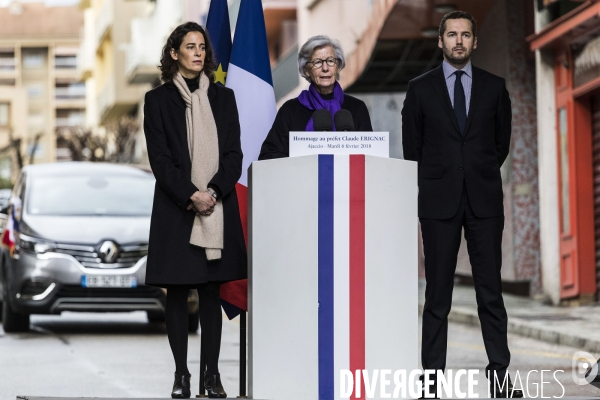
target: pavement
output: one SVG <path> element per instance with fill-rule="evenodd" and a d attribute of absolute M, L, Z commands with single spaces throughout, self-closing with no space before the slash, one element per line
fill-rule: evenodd
<path fill-rule="evenodd" d="M 529 298 L 504 293 L 503 297 L 508 316 L 508 332 L 523 336 L 555 344 L 569 346 L 595 354 L 600 353 L 600 303 L 595 303 L 577 306 L 554 306 L 537 299 Z M 449 316 L 450 321 L 476 326 L 480 326 L 477 309 L 474 286 L 465 285 L 455 285 L 453 293 L 453 300 L 452 309 Z M 419 284 L 419 313 L 422 314 L 424 301 L 425 281 L 421 280 Z"/>

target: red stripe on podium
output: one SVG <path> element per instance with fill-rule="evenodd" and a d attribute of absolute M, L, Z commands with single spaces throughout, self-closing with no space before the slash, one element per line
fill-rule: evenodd
<path fill-rule="evenodd" d="M 350 369 L 354 375 L 356 370 L 365 370 L 365 355 L 365 155 L 350 155 L 350 189 L 349 198 L 350 202 L 349 213 L 349 238 L 350 242 L 349 251 L 350 266 L 349 271 L 350 296 L 349 307 L 349 315 Z M 356 397 L 356 387 L 352 397 L 356 399 L 364 399 L 364 385 L 361 378 L 361 385 L 360 396 Z"/>

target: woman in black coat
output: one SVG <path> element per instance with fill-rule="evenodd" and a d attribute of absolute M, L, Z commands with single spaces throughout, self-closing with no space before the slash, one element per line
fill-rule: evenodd
<path fill-rule="evenodd" d="M 188 291 L 193 288 L 198 290 L 202 345 L 207 365 L 204 380 L 209 397 L 225 398 L 226 395 L 221 384 L 218 369 L 222 323 L 222 317 L 219 293 L 222 282 L 247 278 L 247 259 L 235 187 L 241 174 L 242 158 L 238 112 L 233 91 L 212 82 L 215 63 L 212 48 L 205 30 L 197 23 L 189 22 L 179 26 L 172 32 L 163 49 L 160 68 L 164 84 L 148 92 L 145 97 L 144 126 L 150 163 L 156 182 L 151 222 L 146 275 L 146 285 L 167 288 L 165 319 L 169 341 L 175 361 L 176 369 L 172 398 L 190 398 L 190 376 L 187 366 L 188 317 L 187 312 Z"/>
<path fill-rule="evenodd" d="M 321 35 L 312 37 L 301 47 L 298 57 L 298 66 L 300 75 L 310 83 L 309 89 L 304 91 L 296 98 L 289 100 L 282 105 L 277 114 L 271 129 L 262 145 L 259 160 L 289 157 L 289 131 L 315 131 L 312 118 L 314 111 L 320 109 L 326 109 L 331 113 L 333 126 L 336 131 L 334 117 L 336 112 L 342 109 L 348 110 L 352 116 L 355 131 L 373 131 L 367 107 L 363 101 L 352 96 L 345 94 L 338 82 L 340 72 L 345 66 L 345 60 L 343 51 L 339 42 L 326 36 Z"/>

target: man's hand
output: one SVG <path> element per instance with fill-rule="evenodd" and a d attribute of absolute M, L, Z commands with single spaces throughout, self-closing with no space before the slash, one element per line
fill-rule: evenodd
<path fill-rule="evenodd" d="M 192 204 L 189 205 L 187 209 L 189 210 L 193 208 L 195 212 L 199 215 L 205 216 L 210 215 L 213 211 L 216 203 L 216 199 L 206 192 L 197 191 L 189 198 L 192 200 Z"/>

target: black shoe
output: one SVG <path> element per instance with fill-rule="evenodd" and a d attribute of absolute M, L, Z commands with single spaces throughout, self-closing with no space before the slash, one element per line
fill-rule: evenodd
<path fill-rule="evenodd" d="M 440 397 L 436 397 L 438 396 L 436 394 L 432 394 L 432 396 L 428 397 L 426 397 L 424 392 L 423 390 L 421 397 L 418 398 L 421 399 L 440 399 Z"/>
<path fill-rule="evenodd" d="M 491 398 L 524 398 L 523 391 L 519 389 L 515 389 L 512 383 L 509 379 L 504 387 L 500 388 L 499 385 L 492 386 L 492 384 L 490 381 L 490 390 Z"/>
<path fill-rule="evenodd" d="M 421 392 L 421 397 L 420 395 L 419 399 L 439 399 L 441 398 L 437 395 L 437 393 L 435 385 L 431 386 L 429 389 L 429 395 L 427 398 L 425 391 L 425 387 L 422 383 Z"/>
<path fill-rule="evenodd" d="M 190 383 L 190 379 L 191 375 L 185 374 L 180 375 L 175 372 L 175 379 L 171 395 L 172 399 L 187 399 L 191 397 Z"/>
<path fill-rule="evenodd" d="M 205 387 L 207 394 L 209 398 L 226 398 L 227 396 L 226 392 L 225 392 L 220 380 L 220 373 L 215 374 L 211 374 L 205 373 L 204 381 L 205 383 Z"/>
<path fill-rule="evenodd" d="M 432 384 L 429 388 L 429 396 L 427 397 L 426 395 L 424 379 L 424 375 L 421 375 L 419 379 L 420 379 L 421 383 L 421 395 L 418 399 L 440 399 L 440 398 L 437 393 L 437 387 L 435 383 Z M 435 374 L 433 377 L 435 382 Z"/>

